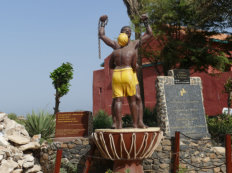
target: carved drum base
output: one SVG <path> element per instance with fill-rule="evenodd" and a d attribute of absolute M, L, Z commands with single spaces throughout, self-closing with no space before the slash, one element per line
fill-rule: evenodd
<path fill-rule="evenodd" d="M 156 128 L 152 128 L 140 129 L 136 128 L 114 129 L 96 129 L 93 135 L 93 139 L 101 154 L 104 158 L 114 160 L 114 165 L 113 172 L 124 173 L 128 170 L 132 173 L 143 173 L 143 167 L 141 164 L 142 160 L 151 156 L 159 144 L 163 136 L 163 132 L 159 128 L 155 127 Z"/>

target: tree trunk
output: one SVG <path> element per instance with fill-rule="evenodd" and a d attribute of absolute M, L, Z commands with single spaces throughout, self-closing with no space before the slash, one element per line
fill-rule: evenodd
<path fill-rule="evenodd" d="M 55 104 L 54 111 L 54 115 L 55 117 L 57 112 L 58 113 L 59 112 L 59 108 L 60 100 L 59 102 L 60 98 L 59 95 L 57 90 L 56 89 L 55 100 Z"/>
<path fill-rule="evenodd" d="M 127 8 L 127 12 L 129 17 L 131 21 L 135 18 L 134 17 L 139 15 L 139 9 L 141 9 L 141 5 L 140 1 L 136 0 L 123 0 L 123 1 Z M 144 92 L 143 80 L 142 63 L 142 58 L 139 50 L 138 52 L 138 56 L 137 63 L 139 66 L 139 70 L 138 68 L 137 73 L 140 89 L 140 93 L 142 101 L 143 107 L 143 108 L 145 107 Z M 140 39 L 141 34 L 140 25 L 138 22 L 136 25 L 135 23 L 135 31 L 140 31 L 138 32 L 139 33 L 135 32 L 135 40 Z"/>
<path fill-rule="evenodd" d="M 230 115 L 231 106 L 232 98 L 232 92 L 231 90 L 228 94 L 228 115 Z"/>
<path fill-rule="evenodd" d="M 137 73 L 140 89 L 140 93 L 143 106 L 143 110 L 145 108 L 145 104 L 144 91 L 143 78 L 142 63 L 142 59 L 140 51 L 138 51 L 138 56 L 137 63 L 139 66 L 138 71 L 137 69 Z M 136 33 L 135 32 L 135 37 L 136 41 L 138 39 L 140 39 L 141 35 L 140 25 L 138 24 L 135 25 L 135 30 L 140 32 Z"/>

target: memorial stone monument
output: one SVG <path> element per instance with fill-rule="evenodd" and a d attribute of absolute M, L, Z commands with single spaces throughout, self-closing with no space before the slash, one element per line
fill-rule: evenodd
<path fill-rule="evenodd" d="M 178 131 L 188 136 L 193 137 L 209 137 L 207 126 L 204 107 L 203 104 L 202 88 L 201 77 L 190 77 L 188 70 L 169 70 L 169 76 L 157 76 L 156 88 L 157 92 L 158 120 L 162 129 L 166 135 L 170 136 L 174 136 L 176 131 Z"/>

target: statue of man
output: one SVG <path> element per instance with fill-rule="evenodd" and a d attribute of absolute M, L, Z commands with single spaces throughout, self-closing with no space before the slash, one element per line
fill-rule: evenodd
<path fill-rule="evenodd" d="M 111 57 L 109 66 L 113 71 L 112 81 L 113 97 L 112 105 L 113 127 L 118 129 L 122 128 L 121 113 L 122 105 L 122 101 L 123 97 L 127 97 L 127 98 L 132 116 L 133 122 L 133 128 L 144 128 L 146 127 L 143 122 L 143 108 L 141 99 L 140 95 L 140 91 L 136 74 L 138 51 L 139 45 L 149 40 L 152 36 L 152 32 L 151 28 L 148 24 L 148 19 L 147 15 L 142 15 L 141 18 L 146 28 L 146 33 L 138 40 L 132 41 L 130 40 L 131 34 L 131 27 L 127 26 L 122 27 L 121 32 L 118 38 L 118 42 L 112 40 L 105 35 L 105 22 L 108 18 L 107 14 L 100 17 L 101 24 L 100 22 L 99 36 L 104 42 L 106 44 L 114 49 Z"/>

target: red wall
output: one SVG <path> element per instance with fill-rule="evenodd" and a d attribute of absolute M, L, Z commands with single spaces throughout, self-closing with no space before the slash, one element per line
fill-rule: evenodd
<path fill-rule="evenodd" d="M 203 94 L 205 111 L 207 115 L 214 115 L 222 113 L 222 111 L 223 107 L 227 107 L 227 95 L 228 94 L 224 93 L 224 85 L 230 76 L 231 78 L 232 76 L 232 72 L 227 72 L 223 73 L 220 73 L 213 75 L 208 74 L 204 73 L 196 73 L 191 76 L 197 76 L 201 77 L 203 89 Z"/>
<path fill-rule="evenodd" d="M 223 73 L 220 73 L 213 76 L 205 73 L 195 73 L 191 75 L 192 77 L 197 76 L 201 77 L 202 81 L 203 89 L 204 106 L 207 115 L 212 115 L 221 114 L 223 107 L 227 107 L 227 95 L 223 92 L 224 88 L 224 84 L 229 77 L 232 77 L 232 72 L 227 72 Z M 95 115 L 100 109 L 105 110 L 109 114 L 111 114 L 112 92 L 111 80 L 112 72 L 109 68 L 109 63 L 110 55 L 104 60 L 104 69 L 95 71 L 93 73 L 93 114 Z M 144 67 L 143 70 L 144 93 L 145 101 L 145 106 L 151 108 L 155 106 L 156 102 L 156 98 L 155 81 L 157 77 L 157 73 L 155 72 L 154 67 Z M 125 114 L 130 113 L 128 103 L 125 97 L 123 104 L 122 113 Z"/>

